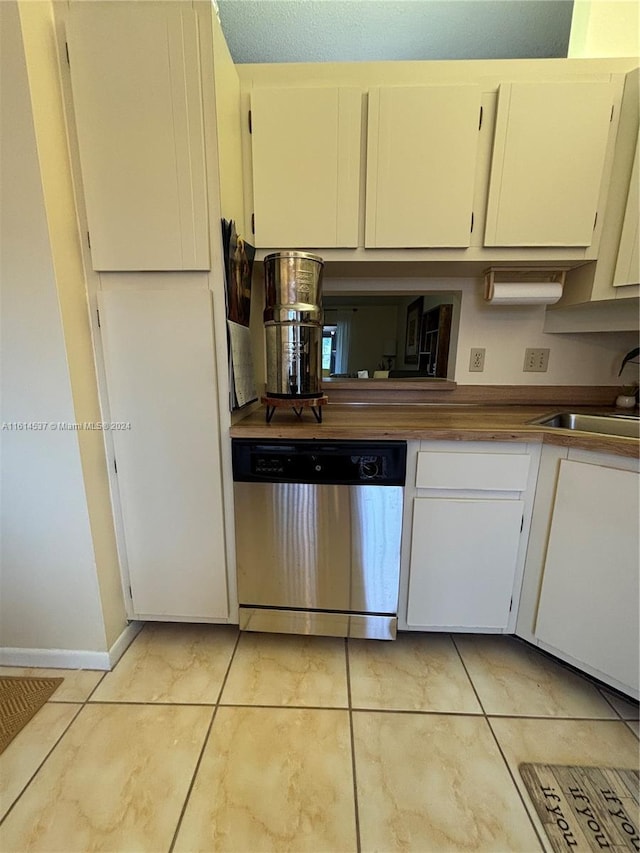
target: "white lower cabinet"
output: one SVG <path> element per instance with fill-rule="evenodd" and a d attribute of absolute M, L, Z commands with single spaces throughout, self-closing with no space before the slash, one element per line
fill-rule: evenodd
<path fill-rule="evenodd" d="M 451 628 L 479 628 L 504 631 L 508 623 L 521 528 L 523 501 L 475 499 L 415 498 L 414 505 L 410 586 L 407 617 L 409 625 Z"/>
<path fill-rule="evenodd" d="M 104 349 L 108 399 L 111 419 L 127 427 L 112 431 L 117 465 L 117 490 L 122 519 L 123 569 L 130 585 L 132 618 L 182 621 L 221 620 L 228 618 L 228 607 L 219 430 L 211 297 L 206 285 L 198 289 L 177 286 L 169 289 L 137 289 L 121 287 L 99 293 L 102 340 Z"/>
<path fill-rule="evenodd" d="M 537 644 L 614 686 L 638 698 L 639 662 L 639 573 L 640 476 L 635 470 L 621 470 L 601 464 L 596 457 L 587 461 L 561 459 L 557 465 L 556 489 L 551 511 L 546 552 L 542 570 L 540 592 L 533 632 Z"/>
<path fill-rule="evenodd" d="M 415 463 L 415 484 L 408 485 L 406 522 L 410 519 L 410 553 L 407 559 L 408 583 L 404 594 L 406 602 L 406 623 L 399 626 L 411 630 L 451 630 L 502 633 L 512 630 L 515 623 L 513 604 L 518 599 L 539 450 L 536 446 L 488 442 L 422 442 Z"/>

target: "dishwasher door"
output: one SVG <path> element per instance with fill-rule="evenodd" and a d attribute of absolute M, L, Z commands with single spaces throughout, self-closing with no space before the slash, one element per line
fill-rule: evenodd
<path fill-rule="evenodd" d="M 395 636 L 398 594 L 403 497 L 403 486 L 357 485 L 287 482 L 281 483 L 235 482 L 236 548 L 240 626 L 246 629 L 330 634 L 336 636 Z"/>

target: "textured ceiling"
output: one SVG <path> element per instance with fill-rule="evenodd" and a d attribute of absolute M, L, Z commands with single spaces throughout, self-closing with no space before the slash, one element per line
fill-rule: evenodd
<path fill-rule="evenodd" d="M 573 0 L 218 0 L 221 24 L 235 63 L 249 63 L 405 60 L 489 59 L 567 57 Z"/>

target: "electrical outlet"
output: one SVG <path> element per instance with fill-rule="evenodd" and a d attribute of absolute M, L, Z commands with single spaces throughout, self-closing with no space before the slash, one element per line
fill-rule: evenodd
<path fill-rule="evenodd" d="M 471 348 L 470 353 L 469 372 L 484 372 L 485 348 Z"/>
<path fill-rule="evenodd" d="M 523 372 L 547 372 L 550 348 L 541 348 L 537 349 L 531 348 L 526 348 L 525 353 Z"/>

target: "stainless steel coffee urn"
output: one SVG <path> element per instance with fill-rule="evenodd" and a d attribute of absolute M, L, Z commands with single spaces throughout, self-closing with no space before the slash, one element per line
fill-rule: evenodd
<path fill-rule="evenodd" d="M 322 290 L 323 259 L 315 255 L 293 251 L 285 251 L 267 255 L 264 259 L 266 309 L 264 313 L 266 344 L 267 384 L 266 392 L 268 397 L 312 398 L 321 395 L 321 351 L 323 316 L 321 304 Z"/>

